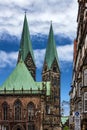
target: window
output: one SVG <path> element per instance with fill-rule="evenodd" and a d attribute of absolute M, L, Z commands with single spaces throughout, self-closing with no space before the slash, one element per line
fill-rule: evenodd
<path fill-rule="evenodd" d="M 85 49 L 87 49 L 87 36 L 86 34 L 85 43 Z"/>
<path fill-rule="evenodd" d="M 8 126 L 4 126 L 3 124 L 2 129 L 3 130 L 9 130 L 9 127 Z"/>
<path fill-rule="evenodd" d="M 28 126 L 28 130 L 35 130 L 35 128 L 34 124 L 29 124 Z"/>
<path fill-rule="evenodd" d="M 58 102 L 58 96 L 54 95 L 54 102 Z"/>
<path fill-rule="evenodd" d="M 53 72 L 57 72 L 57 68 L 55 67 L 53 67 Z"/>
<path fill-rule="evenodd" d="M 82 112 L 82 102 L 79 102 L 78 105 L 78 111 L 81 112 Z"/>
<path fill-rule="evenodd" d="M 84 112 L 87 112 L 87 92 L 85 92 L 84 95 Z"/>
<path fill-rule="evenodd" d="M 78 86 L 79 88 L 79 96 L 81 96 L 81 91 L 82 83 L 80 82 Z"/>
<path fill-rule="evenodd" d="M 15 120 L 21 120 L 21 102 L 20 101 L 16 101 L 14 106 L 15 108 Z"/>
<path fill-rule="evenodd" d="M 45 65 L 44 70 L 45 71 L 47 71 L 47 65 Z"/>
<path fill-rule="evenodd" d="M 29 103 L 28 108 L 28 120 L 31 121 L 34 119 L 35 109 L 35 107 L 33 103 L 31 103 L 33 102 Z"/>
<path fill-rule="evenodd" d="M 8 106 L 6 102 L 3 104 L 3 119 L 6 120 L 7 120 L 8 114 Z"/>
<path fill-rule="evenodd" d="M 53 86 L 56 86 L 54 87 L 58 86 L 58 82 L 56 77 L 52 79 L 54 80 L 51 82 L 53 82 Z"/>
<path fill-rule="evenodd" d="M 87 86 L 87 69 L 85 69 L 84 72 L 84 78 L 83 76 L 84 80 L 84 86 Z"/>
<path fill-rule="evenodd" d="M 87 86 L 87 69 L 85 69 L 84 72 L 84 86 Z"/>
<path fill-rule="evenodd" d="M 46 106 L 46 114 L 50 114 L 50 107 L 48 106 Z"/>

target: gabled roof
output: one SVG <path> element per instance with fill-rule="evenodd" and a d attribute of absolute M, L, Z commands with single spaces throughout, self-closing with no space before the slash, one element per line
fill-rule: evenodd
<path fill-rule="evenodd" d="M 45 61 L 47 63 L 48 69 L 50 69 L 52 64 L 55 59 L 56 59 L 56 60 L 59 65 L 58 60 L 58 56 L 57 52 L 56 47 L 54 36 L 53 30 L 52 23 L 51 23 L 49 35 L 48 40 L 47 49 L 46 47 Z"/>
<path fill-rule="evenodd" d="M 11 74 L 4 83 L 0 89 L 0 91 L 2 87 L 3 91 L 5 87 L 6 90 L 13 90 L 13 88 L 16 90 L 21 90 L 23 87 L 24 90 L 28 90 L 32 88 L 32 89 L 36 90 L 35 89 L 37 90 L 37 88 L 33 79 L 30 73 L 26 67 L 23 61 L 20 61 L 17 65 L 13 72 Z"/>
<path fill-rule="evenodd" d="M 22 60 L 22 58 L 17 65 L 16 67 L 11 74 L 3 84 L 0 88 L 0 94 L 1 94 L 5 91 L 3 90 L 9 91 L 10 89 L 10 95 L 13 91 L 14 89 L 17 93 L 17 90 L 20 94 L 21 92 L 22 88 L 24 90 L 28 90 L 26 91 L 31 90 L 32 90 L 32 93 L 37 93 L 38 95 L 38 90 L 43 90 L 43 87 L 42 82 L 35 82 L 31 75 L 31 74 L 28 70 L 26 66 Z M 50 82 L 44 82 L 46 85 L 46 95 L 50 95 Z"/>
<path fill-rule="evenodd" d="M 28 25 L 26 14 L 25 15 L 23 27 L 22 36 L 21 37 L 20 50 L 19 50 L 21 53 L 23 60 L 24 61 L 28 54 L 29 52 L 31 54 L 33 61 L 35 64 L 34 60 L 34 56 L 32 48 L 32 44 L 31 43 L 29 30 Z"/>

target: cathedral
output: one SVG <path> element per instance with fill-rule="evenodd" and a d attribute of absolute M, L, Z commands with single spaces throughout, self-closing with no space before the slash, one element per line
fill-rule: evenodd
<path fill-rule="evenodd" d="M 60 102 L 60 71 L 58 57 L 57 52 L 54 35 L 53 28 L 51 23 L 49 32 L 48 41 L 45 54 L 44 62 L 42 70 L 42 81 L 37 83 L 36 78 L 36 68 L 34 55 L 32 47 L 32 42 L 31 44 L 29 29 L 26 14 L 25 14 L 23 26 L 23 29 L 21 38 L 19 51 L 18 56 L 17 64 L 14 70 L 2 85 L 0 88 L 0 130 L 61 130 L 61 123 Z"/>

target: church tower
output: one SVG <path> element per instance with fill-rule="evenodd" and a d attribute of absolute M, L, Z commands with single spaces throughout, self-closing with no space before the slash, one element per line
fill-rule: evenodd
<path fill-rule="evenodd" d="M 19 52 L 18 59 L 18 63 L 20 60 L 22 56 L 22 59 L 27 67 L 35 81 L 36 73 L 36 68 L 35 63 L 34 56 L 32 48 L 32 44 L 31 43 L 29 30 L 28 25 L 26 14 L 25 15 L 24 21 L 22 34 L 21 39 Z"/>
<path fill-rule="evenodd" d="M 42 81 L 45 82 L 50 81 L 51 83 L 51 94 L 50 98 L 48 97 L 47 96 L 46 103 L 46 117 L 44 118 L 48 118 L 50 123 L 51 123 L 49 127 L 52 128 L 50 127 L 54 127 L 55 130 L 57 128 L 59 130 L 60 128 L 61 123 L 60 108 L 60 72 L 58 58 L 56 47 L 54 36 L 53 30 L 52 23 L 51 23 L 49 35 L 48 39 L 48 43 L 47 45 L 45 57 L 43 69 L 42 74 Z M 46 123 L 45 127 L 47 125 Z"/>

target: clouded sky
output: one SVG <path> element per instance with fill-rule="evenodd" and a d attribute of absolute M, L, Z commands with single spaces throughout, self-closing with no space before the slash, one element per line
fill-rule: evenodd
<path fill-rule="evenodd" d="M 27 18 L 29 26 L 30 33 L 34 51 L 36 62 L 38 75 L 37 73 L 37 80 L 41 80 L 40 75 L 42 68 L 44 58 L 45 50 L 47 42 L 50 25 L 50 24 L 52 20 L 53 25 L 53 29 L 54 31 L 57 48 L 60 65 L 61 71 L 61 100 L 69 100 L 69 96 L 68 95 L 70 88 L 72 74 L 72 70 L 73 50 L 73 40 L 74 40 L 76 36 L 77 22 L 76 24 L 77 14 L 77 1 L 75 0 L 46 0 L 48 1 L 42 0 L 4 0 L 0 0 L 0 76 L 0 84 L 2 84 L 5 79 L 6 79 L 13 69 L 15 67 L 17 59 L 19 46 L 20 42 L 20 39 L 22 31 L 24 17 L 24 13 L 26 10 L 27 14 Z"/>

